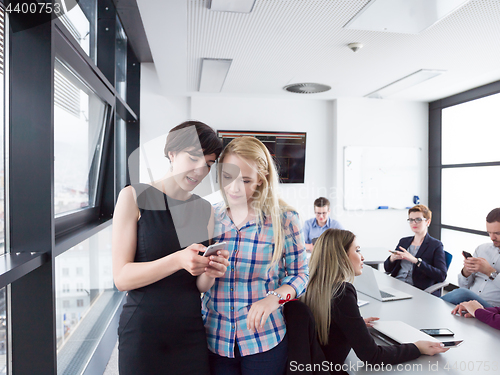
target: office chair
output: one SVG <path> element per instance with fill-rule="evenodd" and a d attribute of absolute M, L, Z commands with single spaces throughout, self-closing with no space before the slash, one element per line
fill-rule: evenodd
<path fill-rule="evenodd" d="M 443 291 L 444 287 L 448 286 L 450 282 L 445 281 L 432 285 L 424 290 L 426 292 L 431 294 L 440 289 L 441 289 L 441 295 L 443 295 Z M 447 269 L 448 270 L 452 260 L 453 256 L 453 255 L 446 251 L 445 252 L 445 258 Z"/>

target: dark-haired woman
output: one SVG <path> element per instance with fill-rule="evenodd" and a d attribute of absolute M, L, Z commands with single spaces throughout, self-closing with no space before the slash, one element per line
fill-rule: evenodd
<path fill-rule="evenodd" d="M 355 351 L 358 358 L 371 364 L 393 364 L 400 363 L 418 358 L 421 354 L 432 355 L 448 351 L 440 343 L 423 341 L 395 346 L 378 346 L 367 329 L 367 324 L 376 318 L 363 319 L 358 308 L 356 291 L 352 283 L 355 277 L 362 273 L 363 259 L 356 241 L 356 237 L 351 232 L 337 229 L 329 229 L 320 236 L 315 245 L 309 264 L 310 277 L 305 296 L 300 299 L 311 309 L 314 316 L 319 340 L 326 358 L 335 368 L 341 368 L 351 348 Z"/>
<path fill-rule="evenodd" d="M 200 292 L 207 291 L 213 284 L 215 279 L 226 272 L 228 253 L 225 249 L 210 257 L 199 256 L 199 252 L 204 250 L 213 231 L 213 213 L 209 203 L 191 192 L 207 174 L 222 150 L 221 144 L 213 130 L 203 123 L 192 121 L 177 126 L 168 133 L 164 155 L 169 159 L 171 167 L 164 178 L 149 185 L 139 184 L 125 187 L 119 195 L 114 214 L 112 248 L 114 281 L 119 290 L 128 291 L 119 324 L 119 374 L 209 374 L 207 343 L 201 313 Z"/>

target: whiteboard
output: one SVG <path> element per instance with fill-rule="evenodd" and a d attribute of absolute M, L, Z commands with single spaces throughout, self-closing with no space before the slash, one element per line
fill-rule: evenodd
<path fill-rule="evenodd" d="M 421 154 L 421 148 L 412 147 L 367 147 L 349 146 L 344 148 L 344 209 L 349 210 L 373 210 L 382 208 L 405 209 L 414 205 L 413 200 L 414 196 L 420 196 Z"/>

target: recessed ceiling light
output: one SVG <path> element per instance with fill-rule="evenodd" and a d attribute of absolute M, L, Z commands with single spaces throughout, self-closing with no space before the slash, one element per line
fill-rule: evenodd
<path fill-rule="evenodd" d="M 294 93 L 305 94 L 319 93 L 328 91 L 332 88 L 331 87 L 327 85 L 315 83 L 296 83 L 298 84 L 293 84 L 285 86 L 283 89 L 290 92 Z"/>
<path fill-rule="evenodd" d="M 214 11 L 232 12 L 243 13 L 250 13 L 254 6 L 256 0 L 211 0 L 208 5 L 208 8 Z"/>
<path fill-rule="evenodd" d="M 471 0 L 372 0 L 343 27 L 349 29 L 375 31 L 403 33 L 417 34 L 423 31 Z"/>
<path fill-rule="evenodd" d="M 200 77 L 199 92 L 220 92 L 223 86 L 230 67 L 233 59 L 214 59 L 204 58 L 202 60 Z"/>
<path fill-rule="evenodd" d="M 389 96 L 397 92 L 401 91 L 425 81 L 435 77 L 445 72 L 444 70 L 436 70 L 422 69 L 411 74 L 393 82 L 369 94 L 365 95 L 365 97 L 381 99 Z"/>

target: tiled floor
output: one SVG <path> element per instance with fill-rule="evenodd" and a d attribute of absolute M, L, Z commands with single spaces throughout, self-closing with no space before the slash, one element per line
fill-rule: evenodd
<path fill-rule="evenodd" d="M 117 343 L 113 351 L 107 366 L 103 375 L 119 375 L 118 368 L 118 343 Z"/>

